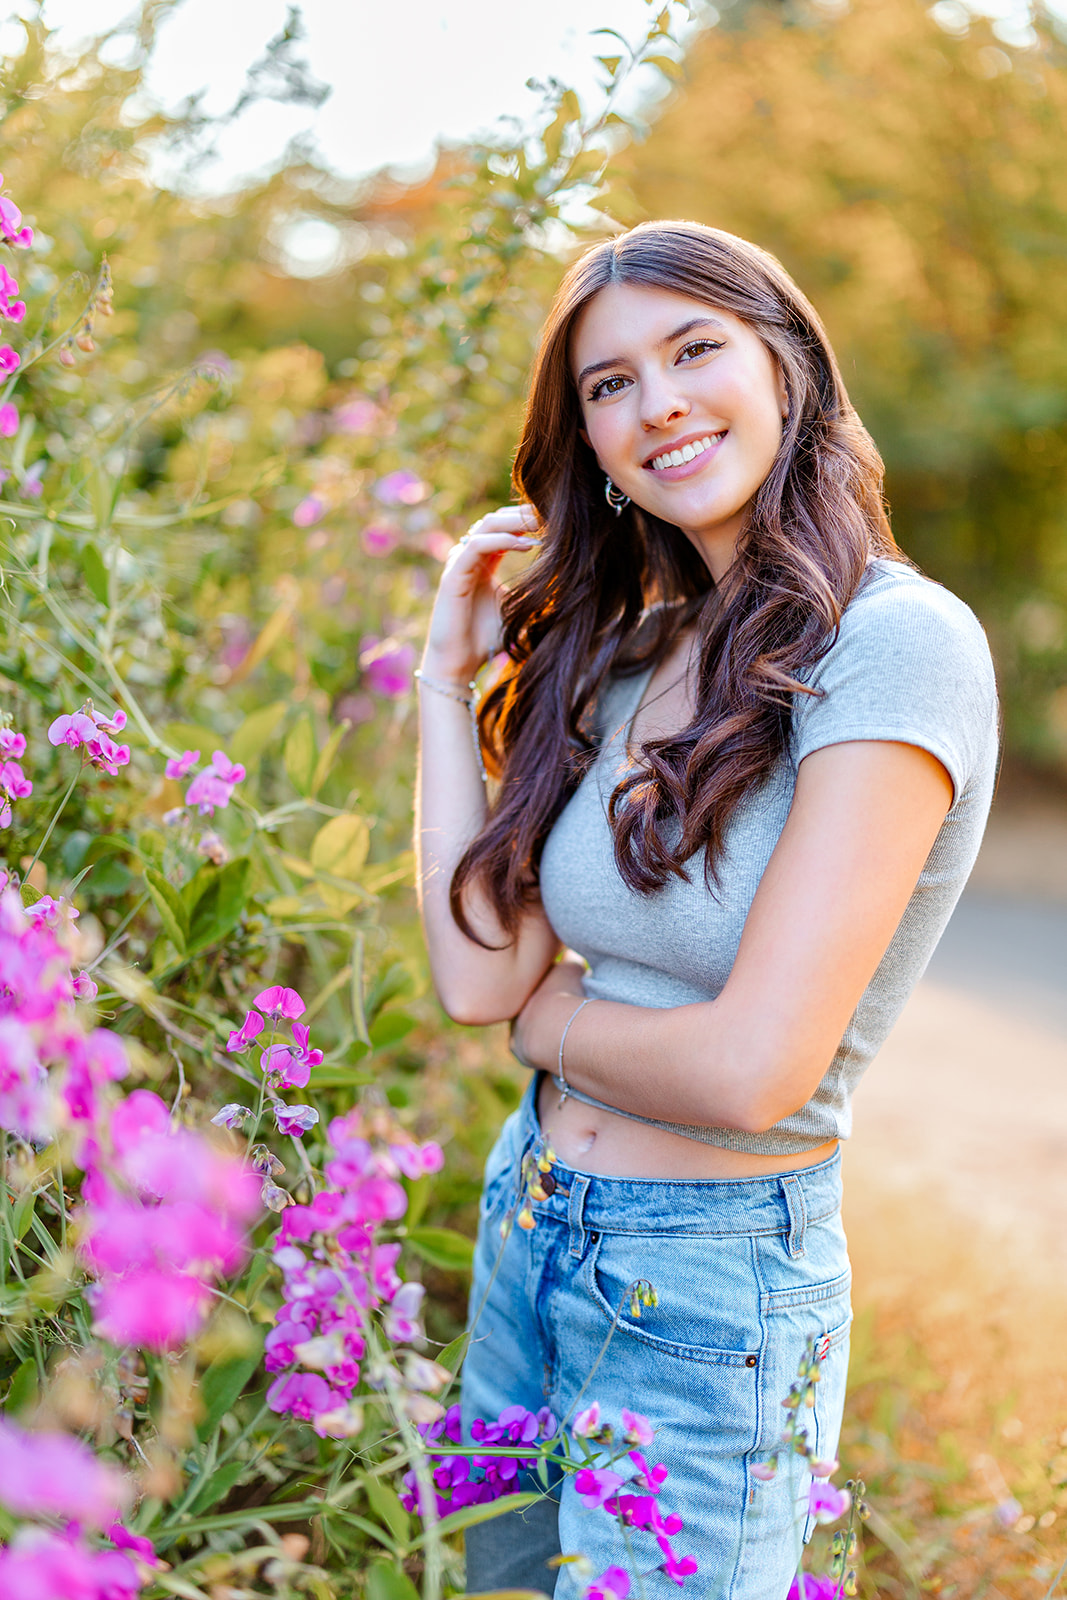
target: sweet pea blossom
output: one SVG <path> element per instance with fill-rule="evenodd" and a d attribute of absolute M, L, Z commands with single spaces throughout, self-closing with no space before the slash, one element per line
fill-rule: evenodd
<path fill-rule="evenodd" d="M 307 496 L 298 503 L 292 514 L 292 520 L 294 525 L 299 528 L 305 528 L 313 525 L 322 518 L 327 508 L 325 502 L 318 496 L 314 494 Z"/>
<path fill-rule="evenodd" d="M 411 691 L 416 655 L 415 646 L 392 636 L 381 641 L 375 636 L 367 636 L 362 640 L 359 658 L 370 688 L 373 692 L 387 698 L 398 699 Z"/>
<path fill-rule="evenodd" d="M 264 1050 L 260 1057 L 260 1066 L 270 1086 L 275 1089 L 304 1088 L 310 1080 L 310 1065 L 285 1044 L 276 1043 Z"/>
<path fill-rule="evenodd" d="M 130 746 L 115 744 L 111 736 L 122 731 L 126 723 L 126 713 L 120 710 L 111 715 L 105 715 L 94 710 L 90 701 L 77 712 L 62 715 L 54 720 L 49 727 L 47 737 L 52 745 L 66 744 L 73 749 L 84 747 L 92 764 L 113 776 L 117 775 L 118 768 L 130 762 Z"/>
<path fill-rule="evenodd" d="M 275 1102 L 274 1109 L 276 1125 L 280 1133 L 287 1136 L 300 1136 L 319 1121 L 319 1112 L 308 1105 L 297 1104 L 287 1106 Z"/>
<path fill-rule="evenodd" d="M 0 437 L 11 438 L 17 434 L 19 426 L 19 413 L 16 405 L 11 401 L 0 404 Z"/>
<path fill-rule="evenodd" d="M 851 1497 L 848 1491 L 821 1480 L 814 1480 L 809 1491 L 809 1510 L 818 1523 L 828 1523 L 836 1520 L 847 1513 L 851 1504 Z"/>
<path fill-rule="evenodd" d="M 630 1589 L 630 1578 L 624 1569 L 612 1565 L 584 1591 L 584 1600 L 626 1600 Z"/>
<path fill-rule="evenodd" d="M 342 433 L 357 435 L 368 431 L 373 427 L 378 415 L 378 408 L 371 400 L 361 397 L 354 397 L 336 407 L 332 414 L 333 425 Z"/>
<path fill-rule="evenodd" d="M 165 776 L 170 779 L 183 780 L 199 759 L 200 755 L 200 750 L 185 750 L 180 757 L 168 759 L 165 768 Z"/>
<path fill-rule="evenodd" d="M 402 468 L 385 476 L 374 485 L 374 495 L 383 505 L 416 505 L 429 496 L 430 488 L 412 472 Z"/>
<path fill-rule="evenodd" d="M 233 1129 L 241 1126 L 244 1121 L 251 1119 L 254 1114 L 251 1109 L 239 1103 L 233 1102 L 223 1106 L 210 1120 L 213 1125 Z"/>
<path fill-rule="evenodd" d="M 19 354 L 8 344 L 2 344 L 0 348 L 0 373 L 9 374 L 17 370 L 21 361 Z"/>
<path fill-rule="evenodd" d="M 6 197 L 0 196 L 0 239 L 13 246 L 20 248 L 27 248 L 33 243 L 33 230 L 23 226 L 21 212 L 15 203 Z M 4 180 L 0 173 L 0 186 Z"/>
<path fill-rule="evenodd" d="M 620 1474 L 609 1469 L 597 1469 L 585 1467 L 579 1470 L 574 1479 L 575 1490 L 584 1505 L 591 1509 L 600 1507 L 621 1488 L 625 1480 Z"/>
<path fill-rule="evenodd" d="M 599 1402 L 593 1401 L 588 1407 L 578 1413 L 573 1420 L 572 1427 L 573 1434 L 578 1437 L 591 1437 L 599 1431 L 601 1424 L 601 1416 Z"/>
<path fill-rule="evenodd" d="M 840 1585 L 826 1575 L 803 1574 L 803 1600 L 840 1600 Z M 800 1581 L 799 1577 L 795 1577 L 788 1592 L 787 1600 L 802 1600 Z"/>
<path fill-rule="evenodd" d="M 87 971 L 82 970 L 72 977 L 72 987 L 75 997 L 80 1000 L 89 1001 L 95 999 L 98 993 L 98 986 Z"/>
<path fill-rule="evenodd" d="M 254 1000 L 253 1004 L 273 1020 L 294 1020 L 302 1016 L 306 1008 L 301 996 L 293 989 L 281 986 L 272 986 L 259 993 Z"/>
<path fill-rule="evenodd" d="M 243 765 L 232 763 L 223 752 L 217 750 L 212 754 L 211 765 L 194 778 L 186 791 L 185 804 L 198 806 L 200 815 L 211 815 L 216 807 L 221 808 L 227 807 L 237 784 L 245 778 L 246 770 Z"/>
<path fill-rule="evenodd" d="M 653 1443 L 653 1432 L 649 1419 L 640 1414 L 632 1412 L 624 1408 L 621 1412 L 624 1435 L 627 1442 L 635 1446 L 647 1447 Z"/>
<path fill-rule="evenodd" d="M 132 1486 L 116 1468 L 100 1460 L 83 1440 L 55 1431 L 28 1431 L 15 1422 L 0 1417 L 0 1503 L 18 1517 L 61 1517 L 98 1530 L 116 1519 L 132 1499 Z"/>
<path fill-rule="evenodd" d="M 371 557 L 386 557 L 396 548 L 400 537 L 399 530 L 387 523 L 370 523 L 362 529 L 361 541 L 364 552 Z"/>
<path fill-rule="evenodd" d="M 265 1025 L 264 1019 L 257 1011 L 251 1010 L 246 1013 L 244 1021 L 240 1028 L 231 1031 L 226 1047 L 227 1052 L 237 1052 L 246 1050 L 264 1029 Z"/>
<path fill-rule="evenodd" d="M 4 316 L 16 324 L 24 319 L 26 310 L 25 303 L 15 298 L 19 293 L 19 284 L 4 265 L 0 262 L 0 316 Z"/>
<path fill-rule="evenodd" d="M 123 1551 L 91 1548 L 73 1527 L 64 1531 L 34 1527 L 18 1528 L 9 1545 L 0 1548 L 0 1591 L 6 1600 L 135 1600 L 142 1592 L 143 1584 L 134 1561 Z"/>

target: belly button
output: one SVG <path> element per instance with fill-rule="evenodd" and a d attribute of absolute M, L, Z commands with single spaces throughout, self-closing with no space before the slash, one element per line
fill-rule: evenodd
<path fill-rule="evenodd" d="M 597 1135 L 595 1131 L 591 1131 L 583 1140 L 580 1147 L 580 1153 L 584 1154 L 591 1150 L 596 1140 Z"/>

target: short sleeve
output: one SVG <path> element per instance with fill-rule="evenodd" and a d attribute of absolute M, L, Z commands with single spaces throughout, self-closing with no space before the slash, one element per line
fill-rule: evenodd
<path fill-rule="evenodd" d="M 820 695 L 795 695 L 792 749 L 797 764 L 818 748 L 855 740 L 882 740 L 914 744 L 935 756 L 950 773 L 956 803 L 972 778 L 986 769 L 997 739 L 997 700 L 993 666 L 984 630 L 970 609 L 948 590 L 905 567 L 882 565 L 845 610 L 837 639 L 805 680 Z"/>

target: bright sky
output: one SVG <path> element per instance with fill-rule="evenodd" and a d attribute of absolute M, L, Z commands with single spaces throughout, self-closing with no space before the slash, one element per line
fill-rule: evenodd
<path fill-rule="evenodd" d="M 609 25 L 633 39 L 642 38 L 651 12 L 645 0 L 544 0 L 508 4 L 495 0 L 369 0 L 302 0 L 301 9 L 308 36 L 302 49 L 315 76 L 333 87 L 321 109 L 263 104 L 251 108 L 221 140 L 222 160 L 204 174 L 205 185 L 216 189 L 275 162 L 290 138 L 311 130 L 323 157 L 339 172 L 355 175 L 388 164 L 418 164 L 427 158 L 437 137 L 458 140 L 491 126 L 502 114 L 529 118 L 539 101 L 525 86 L 526 78 L 555 75 L 584 94 L 594 95 L 598 77 L 595 55 L 619 53 L 610 39 L 593 40 L 590 30 Z M 161 102 L 171 106 L 189 94 L 206 88 L 206 110 L 219 112 L 229 106 L 241 88 L 245 70 L 286 23 L 287 0 L 184 0 L 163 24 L 148 85 Z M 107 29 L 131 14 L 133 0 L 45 0 L 44 18 L 70 41 Z M 15 45 L 22 31 L 11 20 L 0 24 L 0 52 Z M 30 0 L 19 0 L 11 12 L 32 11 Z"/>

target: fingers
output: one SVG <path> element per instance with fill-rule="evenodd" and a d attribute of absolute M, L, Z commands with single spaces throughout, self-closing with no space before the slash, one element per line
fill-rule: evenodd
<path fill-rule="evenodd" d="M 539 525 L 537 514 L 533 507 L 527 504 L 508 506 L 486 515 L 475 522 L 459 542 L 463 547 L 474 541 L 480 542 L 488 537 L 508 536 L 522 541 L 523 548 L 538 541 L 535 536 Z M 509 548 L 505 545 L 493 548 Z"/>

